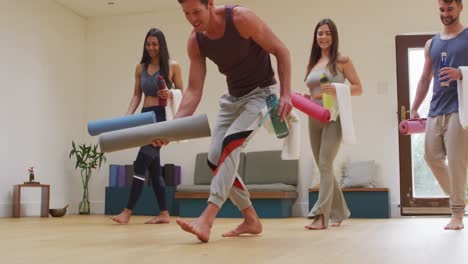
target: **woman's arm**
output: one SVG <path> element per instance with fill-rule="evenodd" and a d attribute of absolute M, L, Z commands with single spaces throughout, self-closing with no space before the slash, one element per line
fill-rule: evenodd
<path fill-rule="evenodd" d="M 358 96 L 362 95 L 362 89 L 361 82 L 353 64 L 351 60 L 352 59 L 346 58 L 343 63 L 342 68 L 343 66 L 343 73 L 345 77 L 350 83 L 350 92 L 352 96 Z"/>
<path fill-rule="evenodd" d="M 136 67 L 135 74 L 135 79 L 134 92 L 129 105 L 126 115 L 133 115 L 141 101 L 142 95 L 142 91 L 140 86 L 141 66 L 139 63 Z"/>
<path fill-rule="evenodd" d="M 174 84 L 174 88 L 180 90 L 183 95 L 183 83 L 182 79 L 181 66 L 175 61 L 171 61 L 170 67 L 172 73 L 171 80 Z M 172 98 L 172 93 L 170 93 L 169 97 Z"/>

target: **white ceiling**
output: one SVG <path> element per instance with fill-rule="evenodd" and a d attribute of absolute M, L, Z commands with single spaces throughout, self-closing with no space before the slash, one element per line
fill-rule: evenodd
<path fill-rule="evenodd" d="M 58 3 L 72 10 L 81 16 L 86 17 L 94 17 L 114 15 L 121 15 L 125 14 L 149 12 L 162 8 L 167 8 L 176 7 L 179 5 L 176 0 L 54 0 Z M 114 2 L 114 5 L 109 5 L 108 2 Z"/>
<path fill-rule="evenodd" d="M 175 8 L 179 7 L 177 0 L 54 0 L 58 3 L 72 10 L 81 16 L 86 17 L 95 17 L 126 14 L 150 12 L 163 8 Z M 219 4 L 227 3 L 228 1 L 218 0 L 214 3 Z M 114 2 L 114 5 L 109 5 L 108 2 Z"/>

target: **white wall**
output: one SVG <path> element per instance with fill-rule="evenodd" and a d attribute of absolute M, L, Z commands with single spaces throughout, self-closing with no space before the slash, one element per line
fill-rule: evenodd
<path fill-rule="evenodd" d="M 0 99 L 0 118 L 2 125 L 0 132 L 0 216 L 11 216 L 12 188 L 14 184 L 18 184 L 28 180 L 27 167 L 35 166 L 37 181 L 51 185 L 51 207 L 63 207 L 65 203 L 80 199 L 70 195 L 72 189 L 80 187 L 72 174 L 72 164 L 67 158 L 72 139 L 80 139 L 84 133 L 83 124 L 85 119 L 84 102 L 86 82 L 85 68 L 86 30 L 86 20 L 49 0 L 1 0 L 0 5 L 0 32 L 1 36 L 0 47 L 0 85 L 2 92 Z M 28 188 L 23 195 L 24 215 L 39 215 L 39 190 L 35 188 Z"/>

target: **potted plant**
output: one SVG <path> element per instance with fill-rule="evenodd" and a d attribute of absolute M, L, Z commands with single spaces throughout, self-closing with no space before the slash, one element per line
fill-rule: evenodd
<path fill-rule="evenodd" d="M 90 207 L 88 187 L 89 181 L 90 178 L 94 169 L 99 169 L 104 161 L 105 163 L 106 159 L 103 153 L 97 149 L 98 145 L 97 144 L 93 145 L 81 144 L 77 148 L 74 141 L 72 141 L 72 148 L 70 152 L 69 157 L 75 156 L 76 160 L 75 169 L 80 168 L 80 172 L 82 180 L 83 188 L 83 195 L 82 200 L 79 205 L 79 214 L 90 214 Z"/>

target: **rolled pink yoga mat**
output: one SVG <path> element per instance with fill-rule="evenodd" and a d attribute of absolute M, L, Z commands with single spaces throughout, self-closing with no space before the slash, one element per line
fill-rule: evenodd
<path fill-rule="evenodd" d="M 331 115 L 328 109 L 327 109 L 307 98 L 299 94 L 295 93 L 293 94 L 292 95 L 292 103 L 294 107 L 322 123 L 328 123 L 330 120 Z"/>
<path fill-rule="evenodd" d="M 411 119 L 405 120 L 400 122 L 399 126 L 399 130 L 402 135 L 408 135 L 420 133 L 424 133 L 425 132 L 426 122 L 426 118 L 422 118 L 424 119 Z"/>

